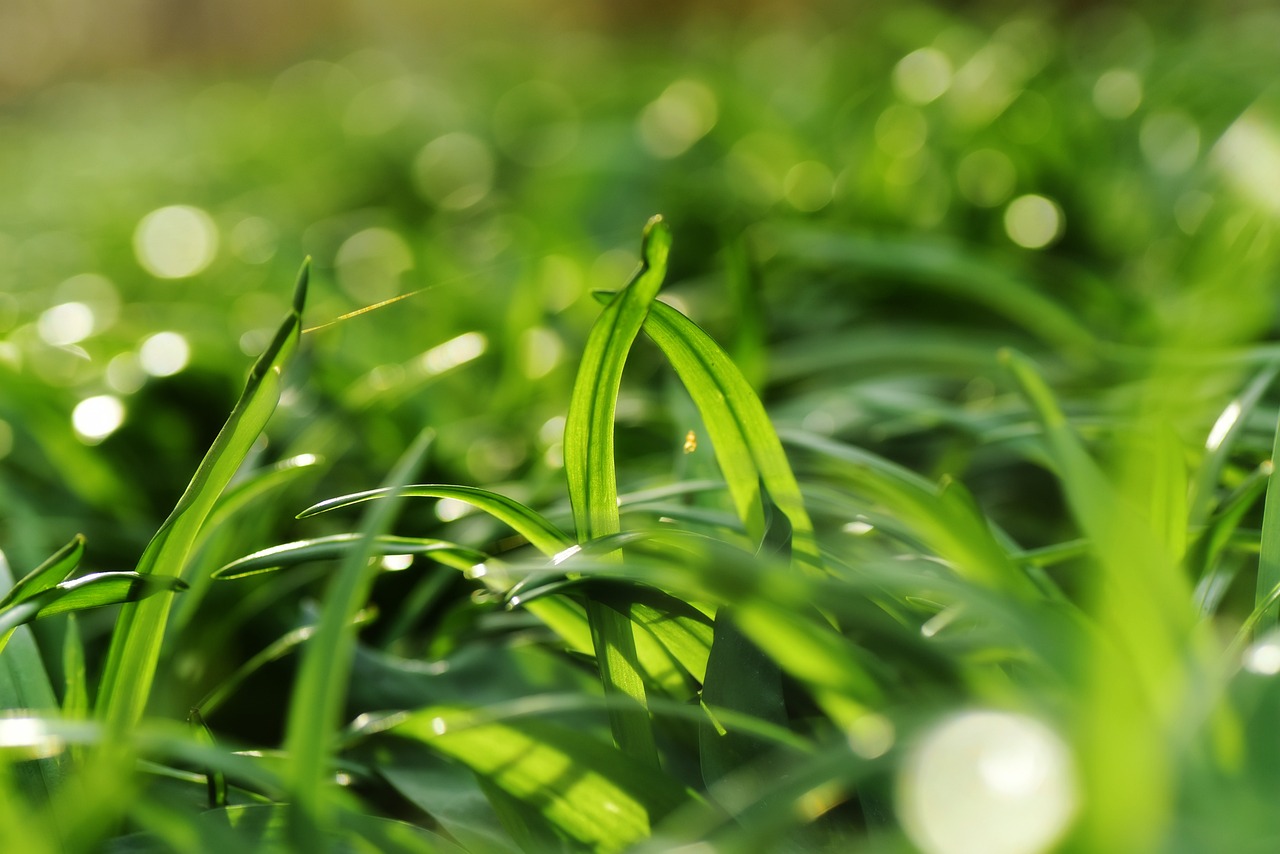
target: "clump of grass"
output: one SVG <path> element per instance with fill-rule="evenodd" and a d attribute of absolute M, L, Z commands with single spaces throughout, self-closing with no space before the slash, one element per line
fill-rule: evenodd
<path fill-rule="evenodd" d="M 666 276 L 672 234 L 659 217 L 644 228 L 639 269 L 619 293 L 609 294 L 586 343 L 564 423 L 567 518 L 483 486 L 413 482 L 434 438 L 426 427 L 379 487 L 318 502 L 299 516 L 319 521 L 361 506 L 350 531 L 306 537 L 209 567 L 210 522 L 231 519 L 299 467 L 264 469 L 226 492 L 274 409 L 284 367 L 298 343 L 307 275 L 305 267 L 290 311 L 189 488 L 133 571 L 66 581 L 83 553 L 79 538 L 25 578 L 0 604 L 13 702 L 29 711 L 1 722 L 0 833 L 12 850 L 226 850 L 278 846 L 315 851 L 344 844 L 401 851 L 669 850 L 694 845 L 717 851 L 894 849 L 1038 851 L 1051 846 L 1161 850 L 1185 834 L 1232 848 L 1261 833 L 1267 800 L 1280 786 L 1262 736 L 1275 703 L 1274 501 L 1240 441 L 1275 372 L 1267 366 L 1228 408 L 1206 451 L 1194 451 L 1161 419 L 1172 368 L 1152 370 L 1141 401 L 1114 424 L 1109 465 L 1032 358 L 1007 348 L 984 357 L 1001 390 L 997 416 L 930 409 L 992 450 L 1044 467 L 1065 508 L 1060 541 L 1025 549 L 958 477 L 927 478 L 881 455 L 808 429 L 777 429 L 748 379 L 716 341 L 680 311 L 656 299 Z M 317 608 L 196 701 L 189 725 L 146 712 L 159 684 L 171 690 L 174 644 L 219 580 L 268 592 L 333 560 Z M 671 458 L 699 455 L 701 478 L 666 477 L 661 487 L 628 494 L 614 424 L 625 371 L 642 332 L 658 348 L 688 403 Z M 363 632 L 378 620 L 370 595 L 384 570 L 408 567 L 432 580 L 420 607 L 445 599 L 444 586 L 461 578 L 480 615 L 437 662 L 412 661 Z M 123 601 L 91 716 L 83 651 L 70 622 L 61 704 L 22 621 L 70 609 Z M 280 718 L 280 742 L 238 746 L 218 730 L 217 716 L 257 673 L 297 651 L 300 660 Z M 1011 279 L 985 299 L 1081 363 L 1089 332 Z M 407 512 L 421 499 L 459 501 L 496 522 L 502 532 L 442 539 Z M 1256 551 L 1262 554 L 1251 615 L 1218 615 L 1225 593 Z M 867 247 L 825 234 L 827 256 L 858 262 Z M 172 592 L 182 589 L 182 620 L 169 629 Z M 1225 642 L 1209 631 L 1214 621 L 1237 634 Z M 445 634 L 448 621 L 426 622 L 421 632 Z"/>

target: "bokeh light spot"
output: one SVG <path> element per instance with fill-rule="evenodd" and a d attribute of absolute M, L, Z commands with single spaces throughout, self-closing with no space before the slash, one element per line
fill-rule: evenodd
<path fill-rule="evenodd" d="M 813 212 L 821 209 L 831 202 L 834 190 L 835 178 L 830 169 L 823 164 L 816 161 L 807 161 L 794 165 L 788 172 L 783 183 L 784 197 L 791 206 L 802 212 Z"/>
<path fill-rule="evenodd" d="M 355 299 L 362 302 L 378 301 L 396 295 L 400 289 L 400 276 L 415 266 L 411 249 L 400 235 L 387 229 L 375 227 L 363 230 L 349 237 L 340 247 L 335 257 L 336 277 L 343 290 Z"/>
<path fill-rule="evenodd" d="M 82 400 L 74 409 L 72 415 L 72 425 L 78 437 L 86 444 L 96 444 L 117 430 L 123 423 L 126 412 L 124 404 L 116 397 L 111 395 L 99 395 Z"/>
<path fill-rule="evenodd" d="M 928 854 L 960 854 L 967 851 L 988 854 L 1031 854 L 1045 850 L 1064 833 L 1076 812 L 1078 797 L 1075 773 L 1069 751 L 1058 735 L 1041 722 L 1021 715 L 991 711 L 965 712 L 942 722 L 923 737 L 904 764 L 899 780 L 901 818 L 904 828 L 915 843 Z"/>
<path fill-rule="evenodd" d="M 143 371 L 151 376 L 162 377 L 173 375 L 183 370 L 189 362 L 190 354 L 190 347 L 185 337 L 175 332 L 167 331 L 152 335 L 143 342 L 139 350 L 139 364 Z"/>
<path fill-rule="evenodd" d="M 693 80 L 680 80 L 670 85 L 659 97 L 644 108 L 638 120 L 638 131 L 642 144 L 653 155 L 662 158 L 672 158 L 684 153 L 713 128 L 718 118 L 718 108 L 714 93 L 703 83 Z"/>
<path fill-rule="evenodd" d="M 921 48 L 903 57 L 896 65 L 893 72 L 893 82 L 897 91 L 905 100 L 922 105 L 932 102 L 945 93 L 952 83 L 952 65 L 946 55 L 934 48 Z"/>
<path fill-rule="evenodd" d="M 564 346 L 559 336 L 552 330 L 542 327 L 535 327 L 525 331 L 520 337 L 521 365 L 522 371 L 527 378 L 533 380 L 539 379 L 550 373 L 560 362 L 564 352 Z"/>
<path fill-rule="evenodd" d="M 1126 118 L 1134 113 L 1142 102 L 1143 90 L 1141 78 L 1132 70 L 1121 68 L 1116 68 L 1104 72 L 1095 83 L 1092 94 L 1092 98 L 1096 108 L 1105 117 L 1117 120 Z"/>
<path fill-rule="evenodd" d="M 1200 130 L 1189 116 L 1179 110 L 1152 114 L 1144 120 L 1140 130 L 1139 141 L 1143 155 L 1156 171 L 1165 175 L 1176 175 L 1186 172 L 1194 165 L 1200 150 Z"/>
<path fill-rule="evenodd" d="M 78 343 L 88 337 L 94 330 L 95 318 L 92 309 L 86 304 L 79 302 L 69 302 L 51 307 L 42 313 L 37 323 L 38 334 L 47 343 L 53 346 L 66 346 Z"/>
<path fill-rule="evenodd" d="M 1034 249 L 1043 248 L 1055 240 L 1061 233 L 1063 225 L 1063 216 L 1056 203 L 1044 196 L 1029 194 L 1014 199 L 1006 209 L 1004 219 L 1007 234 L 1014 243 L 1025 248 Z"/>
<path fill-rule="evenodd" d="M 461 132 L 453 132 L 440 137 L 428 143 L 418 154 L 413 165 L 413 180 L 423 198 L 445 209 L 460 210 L 474 206 L 485 198 L 491 190 L 495 171 L 494 159 L 487 145 L 475 136 Z"/>
<path fill-rule="evenodd" d="M 971 203 L 980 207 L 994 207 L 1005 202 L 1013 193 L 1016 182 L 1016 170 L 1012 161 L 1006 154 L 994 149 L 980 149 L 965 156 L 958 165 L 956 176 L 960 193 Z"/>
<path fill-rule="evenodd" d="M 875 125 L 875 135 L 878 147 L 885 153 L 899 157 L 906 157 L 919 151 L 923 147 L 928 135 L 928 124 L 923 114 L 917 109 L 901 105 L 895 105 L 889 107 L 882 112 Z"/>
<path fill-rule="evenodd" d="M 140 222 L 134 234 L 134 249 L 139 262 L 148 272 L 160 278 L 172 279 L 190 277 L 206 269 L 216 256 L 218 244 L 218 230 L 212 219 L 205 211 L 191 206 L 177 205 L 158 209 L 146 215 Z"/>
<path fill-rule="evenodd" d="M 277 229 L 266 219 L 251 215 L 239 221 L 232 229 L 229 235 L 229 249 L 238 258 L 246 263 L 257 265 L 268 262 L 276 253 L 278 238 Z"/>

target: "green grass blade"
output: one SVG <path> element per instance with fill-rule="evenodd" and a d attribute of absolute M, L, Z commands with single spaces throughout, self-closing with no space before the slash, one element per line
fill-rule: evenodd
<path fill-rule="evenodd" d="M 1265 495 L 1255 601 L 1255 605 L 1263 609 L 1256 622 L 1256 631 L 1260 635 L 1280 623 L 1280 604 L 1268 600 L 1274 590 L 1280 585 L 1280 478 L 1275 477 L 1274 469 L 1269 477 Z M 1273 464 L 1280 454 L 1280 426 L 1277 426 L 1271 459 Z"/>
<path fill-rule="evenodd" d="M 304 813 L 298 826 L 324 821 L 327 774 L 356 642 L 353 618 L 367 598 L 374 576 L 368 564 L 375 553 L 376 537 L 386 532 L 402 502 L 393 499 L 375 503 L 365 514 L 360 527 L 361 545 L 348 551 L 337 573 L 333 576 L 324 599 L 317 631 L 304 653 L 299 674 L 290 700 L 285 742 L 290 761 L 291 787 L 296 804 Z M 407 483 L 420 465 L 434 434 L 425 429 L 399 459 L 385 486 L 392 489 Z"/>
<path fill-rule="evenodd" d="M 313 561 L 341 558 L 356 549 L 368 549 L 370 556 L 401 555 L 405 554 L 426 556 L 457 569 L 465 570 L 486 560 L 487 555 L 474 549 L 437 539 L 383 535 L 376 536 L 370 544 L 360 534 L 344 533 L 283 544 L 265 549 L 238 559 L 216 570 L 211 577 L 221 580 L 231 580 L 274 571 Z"/>
<path fill-rule="evenodd" d="M 946 559 L 960 575 L 986 585 L 1033 597 L 1041 595 L 997 538 L 991 525 L 957 484 L 935 484 L 906 469 L 865 450 L 801 431 L 785 430 L 780 435 L 788 445 L 808 450 L 820 456 L 819 466 L 824 475 L 844 479 L 884 506 L 891 524 L 904 526 L 926 548 Z"/>
<path fill-rule="evenodd" d="M 552 556 L 574 543 L 570 537 L 535 511 L 515 500 L 491 491 L 475 487 L 438 484 L 414 484 L 395 492 L 397 496 L 453 499 L 471 505 L 508 525 L 545 555 Z M 376 489 L 328 499 L 297 514 L 300 519 L 367 501 L 388 497 L 392 492 L 385 489 Z"/>
<path fill-rule="evenodd" d="M 51 712 L 57 708 L 57 700 L 34 635 L 25 627 L 12 627 L 2 634 L 10 641 L 0 654 L 0 710 L 6 711 L 19 709 Z M 0 785 L 0 796 L 7 796 L 9 776 L 26 795 L 34 795 L 35 803 L 45 803 L 57 790 L 62 775 L 55 759 L 45 758 L 32 762 L 16 762 L 10 768 L 8 759 L 0 756 L 0 773 L 5 779 Z M 12 574 L 5 555 L 0 551 L 0 584 L 12 584 Z"/>
<path fill-rule="evenodd" d="M 795 552 L 818 562 L 820 556 L 813 538 L 813 529 L 800 490 L 777 434 L 759 398 L 727 353 L 704 331 L 677 310 L 662 303 L 655 303 L 644 324 L 644 331 L 664 353 L 697 406 L 708 431 L 736 509 L 752 538 L 758 542 L 765 531 L 761 481 L 778 508 L 787 516 L 793 532 Z"/>
<path fill-rule="evenodd" d="M 208 516 L 267 423 L 279 400 L 284 366 L 298 345 L 309 274 L 309 260 L 300 272 L 290 312 L 251 371 L 241 397 L 201 463 L 175 509 L 146 548 L 136 569 L 143 575 L 179 577 Z M 113 634 L 99 693 L 98 712 L 114 731 L 132 726 L 144 713 L 156 671 L 171 603 L 169 597 L 155 597 L 123 608 Z"/>
<path fill-rule="evenodd" d="M 590 331 L 573 389 L 564 432 L 564 461 L 578 542 L 582 543 L 620 531 L 614 448 L 614 418 L 624 364 L 664 279 L 671 240 L 669 229 L 660 217 L 653 217 L 645 227 L 639 268 L 628 286 L 602 312 Z M 615 740 L 626 754 L 648 764 L 657 765 L 657 752 L 645 704 L 646 696 L 629 615 L 589 598 L 587 608 L 601 678 L 607 693 L 624 695 L 634 700 L 638 709 L 612 708 L 610 714 Z"/>
<path fill-rule="evenodd" d="M 80 632 L 78 618 L 72 613 L 67 615 L 63 647 L 63 667 L 65 686 L 62 706 L 63 716 L 74 720 L 87 717 L 90 712 L 90 703 L 88 693 L 86 664 L 84 643 Z"/>
<path fill-rule="evenodd" d="M 41 591 L 52 587 L 69 577 L 79 564 L 84 554 L 85 540 L 83 535 L 78 534 L 73 540 L 53 554 L 40 565 L 14 584 L 0 602 L 1 610 Z"/>
<path fill-rule="evenodd" d="M 1205 442 L 1205 456 L 1197 470 L 1192 486 L 1189 515 L 1190 523 L 1193 527 L 1204 523 L 1212 508 L 1214 492 L 1218 485 L 1222 471 L 1242 432 L 1250 414 L 1255 410 L 1260 399 L 1280 371 L 1280 363 L 1273 363 L 1262 369 L 1239 395 L 1233 399 L 1219 416 Z"/>
<path fill-rule="evenodd" d="M 74 611 L 141 601 L 160 593 L 185 590 L 185 583 L 176 578 L 144 575 L 134 572 L 104 572 L 87 575 L 61 583 L 54 587 L 26 597 L 23 601 L 0 612 L 0 636 L 6 635 L 18 626 L 36 619 Z"/>
<path fill-rule="evenodd" d="M 389 732 L 420 741 L 440 753 L 455 759 L 515 799 L 533 807 L 562 834 L 589 851 L 618 851 L 648 835 L 653 824 L 691 800 L 691 795 L 678 782 L 646 764 L 620 755 L 610 746 L 583 733 L 545 720 L 488 720 L 483 712 L 443 706 L 414 711 Z"/>

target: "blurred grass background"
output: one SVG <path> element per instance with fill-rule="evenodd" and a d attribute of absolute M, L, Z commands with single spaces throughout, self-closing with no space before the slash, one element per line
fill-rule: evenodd
<path fill-rule="evenodd" d="M 287 309 L 294 274 L 305 255 L 315 262 L 302 362 L 256 463 L 322 453 L 328 464 L 280 500 L 280 517 L 238 521 L 233 553 L 291 537 L 293 513 L 316 498 L 374 486 L 424 423 L 440 431 L 424 480 L 489 485 L 537 506 L 564 494 L 558 443 L 577 357 L 598 308 L 589 291 L 619 288 L 635 263 L 640 225 L 662 211 L 676 234 L 667 297 L 729 347 L 780 422 L 870 447 L 928 476 L 962 475 L 988 512 L 1028 548 L 1070 535 L 1060 498 L 1040 468 L 1010 450 L 1025 438 L 1025 409 L 1005 395 L 995 349 L 1014 344 L 1039 358 L 1086 438 L 1127 438 L 1116 415 L 1158 411 L 1195 448 L 1262 354 L 1232 350 L 1272 335 L 1280 184 L 1280 15 L 1272 4 L 686 3 L 131 2 L 11 0 L 0 12 L 0 541 L 16 569 L 28 569 L 79 530 L 89 535 L 88 568 L 128 569 L 175 500 L 235 399 L 247 368 Z M 620 464 L 634 488 L 680 475 L 688 404 L 644 350 L 632 362 L 620 409 Z M 1135 384 L 1175 362 L 1213 356 L 1215 369 L 1187 372 L 1135 401 Z M 484 525 L 445 504 L 420 526 Z M 407 299 L 331 324 L 347 314 L 411 292 Z"/>

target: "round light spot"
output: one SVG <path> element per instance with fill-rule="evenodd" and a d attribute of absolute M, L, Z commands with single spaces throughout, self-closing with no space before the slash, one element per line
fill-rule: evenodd
<path fill-rule="evenodd" d="M 1025 248 L 1038 249 L 1047 246 L 1061 234 L 1063 223 L 1063 216 L 1057 204 L 1044 196 L 1031 194 L 1018 197 L 1011 202 L 1005 211 L 1004 222 L 1007 234 L 1014 243 Z"/>
<path fill-rule="evenodd" d="M 374 302 L 392 297 L 400 291 L 400 276 L 414 267 L 413 254 L 404 239 L 394 232 L 384 228 L 369 228 L 354 234 L 341 245 L 335 257 L 336 277 L 342 289 L 359 302 Z"/>
<path fill-rule="evenodd" d="M 1014 191 L 1016 180 L 1015 166 L 1008 156 L 996 149 L 980 149 L 965 156 L 959 163 L 956 176 L 960 193 L 971 203 L 980 207 L 993 207 L 1005 202 Z"/>
<path fill-rule="evenodd" d="M 218 233 L 216 225 L 207 213 L 196 207 L 179 205 L 161 208 L 146 215 L 140 222 L 134 234 L 135 253 L 141 265 L 150 273 L 160 278 L 174 279 L 193 276 L 207 268 L 217 255 Z"/>
<path fill-rule="evenodd" d="M 69 302 L 51 307 L 42 313 L 37 323 L 38 334 L 47 343 L 53 346 L 68 346 L 82 341 L 93 332 L 95 319 L 92 309 L 82 302 Z"/>
<path fill-rule="evenodd" d="M 1272 676 L 1280 674 L 1280 632 L 1273 631 L 1268 633 L 1249 647 L 1244 653 L 1242 662 L 1245 669 L 1253 673 L 1264 676 Z"/>
<path fill-rule="evenodd" d="M 487 196 L 492 186 L 495 170 L 494 160 L 487 145 L 475 136 L 460 132 L 454 132 L 440 137 L 427 144 L 416 157 L 413 166 L 413 179 L 418 190 L 425 199 L 446 209 L 459 210 L 474 206 Z"/>
<path fill-rule="evenodd" d="M 103 440 L 123 424 L 126 412 L 124 405 L 118 398 L 110 395 L 101 395 L 88 398 L 80 402 L 74 409 L 72 415 L 72 425 L 79 438 L 87 444 L 95 444 Z"/>
<path fill-rule="evenodd" d="M 232 253 L 241 260 L 250 264 L 264 264 L 276 254 L 278 239 L 278 231 L 271 222 L 261 217 L 250 216 L 238 222 L 232 229 L 229 235 L 229 247 Z"/>
<path fill-rule="evenodd" d="M 895 88 L 905 100 L 922 105 L 932 102 L 946 92 L 952 82 L 952 65 L 946 55 L 934 48 L 922 48 L 903 57 L 894 68 L 893 81 Z"/>
<path fill-rule="evenodd" d="M 560 361 L 564 352 L 564 346 L 559 336 L 552 330 L 542 327 L 527 329 L 520 337 L 521 363 L 522 371 L 527 378 L 533 380 L 540 379 L 552 371 Z"/>
<path fill-rule="evenodd" d="M 1193 166 L 1199 154 L 1200 146 L 1200 129 L 1189 116 L 1179 111 L 1152 114 L 1144 120 L 1140 131 L 1139 142 L 1144 156 L 1156 171 L 1165 175 L 1177 175 L 1185 172 Z"/>
<path fill-rule="evenodd" d="M 816 161 L 805 161 L 792 167 L 785 176 L 783 184 L 784 197 L 791 206 L 802 212 L 812 212 L 822 209 L 833 199 L 835 177 L 827 166 Z"/>
<path fill-rule="evenodd" d="M 1107 71 L 1100 76 L 1093 89 L 1092 96 L 1095 106 L 1102 115 L 1108 118 L 1118 120 L 1126 118 L 1134 113 L 1140 105 L 1143 97 L 1142 79 L 1133 71 L 1121 68 L 1115 68 Z"/>
<path fill-rule="evenodd" d="M 162 377 L 176 374 L 185 368 L 190 358 L 190 348 L 184 336 L 175 332 L 161 332 L 147 338 L 142 344 L 139 350 L 139 364 L 143 371 L 151 376 Z"/>
<path fill-rule="evenodd" d="M 1077 809 L 1076 779 L 1070 753 L 1058 735 L 1039 721 L 1016 714 L 985 711 L 964 713 L 948 719 L 926 734 L 904 764 L 899 781 L 901 821 L 910 838 L 928 854 L 958 854 L 977 851 L 986 854 L 1033 854 L 1051 846 L 1068 827 Z"/>
<path fill-rule="evenodd" d="M 642 143 L 649 152 L 660 158 L 672 158 L 684 153 L 713 128 L 718 118 L 718 108 L 714 93 L 703 83 L 692 80 L 680 80 L 670 85 L 657 99 L 646 106 L 639 117 L 637 129 Z"/>
<path fill-rule="evenodd" d="M 121 394 L 131 394 L 139 390 L 145 384 L 147 374 L 141 367 L 138 356 L 131 352 L 119 353 L 110 360 L 106 368 L 105 374 L 108 385 L 115 391 Z"/>
<path fill-rule="evenodd" d="M 877 120 L 874 132 L 878 147 L 885 153 L 898 157 L 906 157 L 920 151 L 926 141 L 928 133 L 928 124 L 923 114 L 917 109 L 901 105 L 894 105 L 883 111 Z"/>

